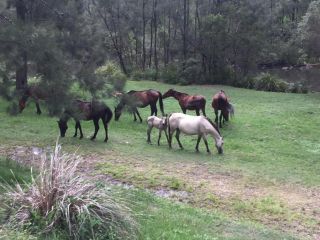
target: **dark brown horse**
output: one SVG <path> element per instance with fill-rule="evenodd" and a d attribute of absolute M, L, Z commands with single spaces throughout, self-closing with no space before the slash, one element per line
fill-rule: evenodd
<path fill-rule="evenodd" d="M 108 106 L 101 102 L 94 101 L 92 102 L 87 102 L 79 100 L 74 100 L 71 104 L 64 112 L 62 116 L 58 122 L 58 124 L 60 131 L 61 137 L 64 137 L 66 132 L 68 128 L 67 123 L 70 118 L 74 119 L 76 123 L 75 128 L 75 132 L 74 137 L 77 137 L 77 131 L 79 128 L 80 134 L 80 139 L 83 139 L 83 134 L 82 129 L 80 124 L 80 120 L 84 120 L 87 121 L 92 120 L 94 124 L 95 128 L 94 134 L 91 138 L 91 141 L 95 139 L 99 129 L 99 120 L 101 119 L 103 123 L 105 130 L 105 142 L 109 141 L 108 140 L 108 124 L 112 118 L 113 113 Z"/>
<path fill-rule="evenodd" d="M 222 117 L 223 119 L 223 123 L 229 120 L 229 115 L 232 117 L 234 114 L 234 108 L 232 104 L 230 103 L 228 98 L 223 90 L 221 90 L 213 96 L 212 102 L 212 106 L 214 110 L 215 114 L 215 121 L 218 125 L 218 126 L 222 127 Z M 218 112 L 220 109 L 220 118 L 219 120 L 220 124 L 218 124 L 218 117 L 219 113 Z"/>
<path fill-rule="evenodd" d="M 166 93 L 162 94 L 164 99 L 168 97 L 173 97 L 177 100 L 178 100 L 180 106 L 184 114 L 186 113 L 186 110 L 194 110 L 196 111 L 196 115 L 199 116 L 200 114 L 200 109 L 205 117 L 206 115 L 205 110 L 206 100 L 204 96 L 200 95 L 190 95 L 176 91 L 173 89 L 169 89 Z"/>
<path fill-rule="evenodd" d="M 29 98 L 33 99 L 36 105 L 37 113 L 37 114 L 41 114 L 41 108 L 40 110 L 39 100 L 46 100 L 47 98 L 48 93 L 36 85 L 31 85 L 33 86 L 28 86 L 28 87 L 24 89 L 21 97 L 19 100 L 19 108 L 20 114 L 26 106 L 26 103 Z"/>
<path fill-rule="evenodd" d="M 116 107 L 115 110 L 115 120 L 118 121 L 125 105 L 129 106 L 129 108 L 133 113 L 134 117 L 134 121 L 136 121 L 137 120 L 136 115 L 137 114 L 139 118 L 140 122 L 142 122 L 142 119 L 137 109 L 138 108 L 143 108 L 149 105 L 150 105 L 151 111 L 151 115 L 157 115 L 157 108 L 156 104 L 159 98 L 159 104 L 162 115 L 164 115 L 164 113 L 162 95 L 160 92 L 155 90 L 150 89 L 148 90 L 140 91 L 136 91 L 132 90 L 127 93 L 122 95 L 120 102 Z"/>

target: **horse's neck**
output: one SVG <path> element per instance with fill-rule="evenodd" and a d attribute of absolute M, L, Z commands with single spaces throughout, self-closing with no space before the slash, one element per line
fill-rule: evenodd
<path fill-rule="evenodd" d="M 216 141 L 220 139 L 221 137 L 221 136 L 217 130 L 211 125 L 212 127 L 210 131 L 210 133 L 212 136 Z"/>

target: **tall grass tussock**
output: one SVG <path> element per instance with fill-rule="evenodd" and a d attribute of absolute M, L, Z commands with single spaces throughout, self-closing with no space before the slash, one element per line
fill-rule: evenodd
<path fill-rule="evenodd" d="M 42 153 L 38 176 L 34 176 L 31 169 L 31 179 L 30 183 L 22 183 L 16 182 L 14 186 L 7 183 L 1 183 L 0 187 L 6 191 L 0 198 L 5 205 L 5 221 L 7 225 L 16 229 L 26 229 L 31 233 L 45 236 L 56 235 L 66 236 L 67 239 L 137 239 L 137 224 L 133 217 L 130 209 L 124 205 L 120 199 L 114 197 L 111 192 L 104 189 L 98 189 L 95 185 L 91 183 L 83 176 L 79 174 L 78 167 L 81 162 L 81 158 L 75 154 L 63 154 L 60 145 L 56 144 L 54 151 L 50 153 Z"/>

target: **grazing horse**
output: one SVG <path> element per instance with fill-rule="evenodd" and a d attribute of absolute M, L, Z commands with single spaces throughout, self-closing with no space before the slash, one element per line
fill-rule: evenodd
<path fill-rule="evenodd" d="M 31 98 L 35 101 L 37 112 L 37 114 L 41 114 L 42 113 L 40 108 L 39 101 L 40 100 L 46 100 L 47 96 L 47 92 L 46 92 L 38 86 L 36 85 L 31 85 L 33 86 L 29 86 L 24 89 L 21 97 L 19 100 L 19 108 L 20 114 L 26 106 L 26 103 L 29 97 Z"/>
<path fill-rule="evenodd" d="M 150 89 L 148 90 L 140 91 L 136 91 L 132 90 L 122 96 L 119 104 L 116 106 L 115 111 L 115 120 L 118 121 L 125 105 L 128 105 L 134 116 L 134 121 L 136 121 L 137 120 L 136 115 L 137 114 L 139 118 L 140 122 L 142 122 L 142 119 L 137 109 L 138 108 L 143 108 L 149 105 L 150 105 L 151 111 L 151 115 L 157 115 L 157 108 L 156 104 L 159 98 L 159 104 L 162 115 L 164 115 L 163 105 L 162 94 L 158 91 Z"/>
<path fill-rule="evenodd" d="M 164 117 L 160 118 L 156 116 L 149 116 L 147 120 L 148 127 L 147 134 L 147 142 L 151 144 L 150 136 L 152 128 L 154 127 L 158 129 L 159 129 L 158 144 L 159 145 L 160 145 L 160 141 L 162 130 L 163 132 L 164 130 L 167 141 L 168 141 L 167 128 L 167 117 Z"/>
<path fill-rule="evenodd" d="M 87 102 L 79 100 L 74 100 L 71 104 L 64 112 L 62 116 L 58 122 L 58 124 L 60 131 L 61 137 L 64 137 L 66 132 L 68 128 L 67 123 L 70 118 L 74 119 L 76 123 L 75 128 L 75 132 L 74 137 L 77 137 L 77 131 L 79 128 L 80 134 L 80 139 L 84 138 L 83 137 L 82 129 L 80 124 L 80 120 L 84 120 L 86 121 L 93 120 L 95 128 L 95 132 L 91 138 L 91 141 L 95 139 L 99 129 L 99 120 L 101 119 L 103 123 L 105 130 L 105 142 L 109 141 L 108 140 L 108 124 L 112 118 L 113 113 L 108 106 L 101 102 Z"/>
<path fill-rule="evenodd" d="M 203 115 L 206 116 L 205 110 L 206 100 L 204 96 L 200 95 L 190 95 L 176 91 L 173 89 L 169 89 L 166 93 L 162 94 L 164 99 L 168 97 L 173 97 L 177 100 L 178 100 L 180 106 L 184 114 L 186 113 L 186 110 L 194 110 L 196 111 L 196 115 L 199 116 L 200 114 L 200 110 L 202 110 Z"/>
<path fill-rule="evenodd" d="M 199 150 L 198 148 L 201 137 L 204 140 L 208 154 L 210 151 L 208 147 L 207 136 L 209 133 L 215 141 L 215 145 L 217 149 L 219 154 L 223 154 L 223 139 L 218 129 L 213 122 L 206 117 L 202 116 L 194 116 L 188 115 L 181 113 L 173 113 L 168 117 L 169 139 L 169 148 L 172 148 L 172 135 L 176 130 L 176 134 L 175 136 L 181 149 L 184 149 L 179 139 L 179 136 L 181 132 L 187 135 L 198 135 L 197 143 L 195 148 L 198 153 Z"/>
<path fill-rule="evenodd" d="M 215 114 L 215 121 L 218 125 L 218 112 L 220 109 L 221 113 L 220 111 L 219 127 L 222 127 L 222 117 L 223 119 L 223 123 L 229 120 L 229 114 L 231 118 L 234 114 L 234 108 L 232 104 L 230 103 L 229 102 L 228 98 L 223 90 L 221 90 L 213 96 L 212 102 L 212 106 L 214 110 Z"/>

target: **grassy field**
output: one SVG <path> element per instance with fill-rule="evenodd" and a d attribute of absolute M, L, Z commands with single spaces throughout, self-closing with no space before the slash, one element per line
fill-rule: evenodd
<path fill-rule="evenodd" d="M 207 154 L 203 142 L 200 143 L 200 153 L 195 152 L 196 137 L 181 136 L 181 141 L 185 149 L 181 151 L 174 139 L 173 149 L 169 150 L 163 137 L 161 146 L 156 146 L 157 131 L 153 131 L 152 140 L 154 144 L 150 145 L 146 143 L 146 123 L 135 123 L 129 112 L 122 115 L 119 122 L 111 121 L 108 144 L 103 143 L 103 133 L 102 128 L 95 142 L 91 142 L 88 138 L 81 140 L 72 138 L 74 123 L 70 121 L 67 137 L 61 140 L 64 149 L 68 151 L 76 150 L 85 157 L 84 166 L 94 165 L 96 174 L 106 174 L 114 179 L 131 184 L 142 189 L 149 188 L 152 192 L 173 191 L 179 193 L 169 197 L 176 201 L 181 201 L 187 204 L 175 204 L 155 197 L 141 190 L 133 194 L 133 201 L 140 201 L 144 204 L 135 209 L 145 217 L 140 219 L 142 226 L 142 239 L 249 239 L 271 239 L 288 238 L 287 234 L 300 238 L 315 238 L 319 237 L 320 207 L 319 203 L 320 167 L 319 157 L 320 151 L 319 129 L 320 115 L 320 94 L 295 94 L 260 92 L 223 86 L 174 86 L 147 81 L 132 82 L 127 83 L 127 90 L 155 88 L 163 92 L 173 87 L 177 90 L 193 94 L 201 94 L 207 97 L 207 114 L 212 120 L 214 116 L 211 106 L 211 97 L 221 89 L 226 91 L 235 107 L 236 111 L 235 118 L 221 129 L 224 140 L 224 155 L 218 155 L 214 146 L 213 139 L 208 139 L 212 154 Z M 5 112 L 7 104 L 0 100 L 0 142 L 2 155 L 16 147 L 46 147 L 53 144 L 58 134 L 57 119 L 48 117 L 45 110 L 42 116 L 36 116 L 34 103 L 30 103 L 22 114 L 11 118 Z M 165 113 L 180 111 L 177 101 L 170 98 L 164 100 Z M 89 137 L 93 131 L 93 124 L 82 122 L 85 137 Z M 139 111 L 145 120 L 150 113 L 150 108 Z M 112 109 L 115 104 L 115 100 L 105 100 Z M 272 229 L 282 232 L 279 236 Z"/>

